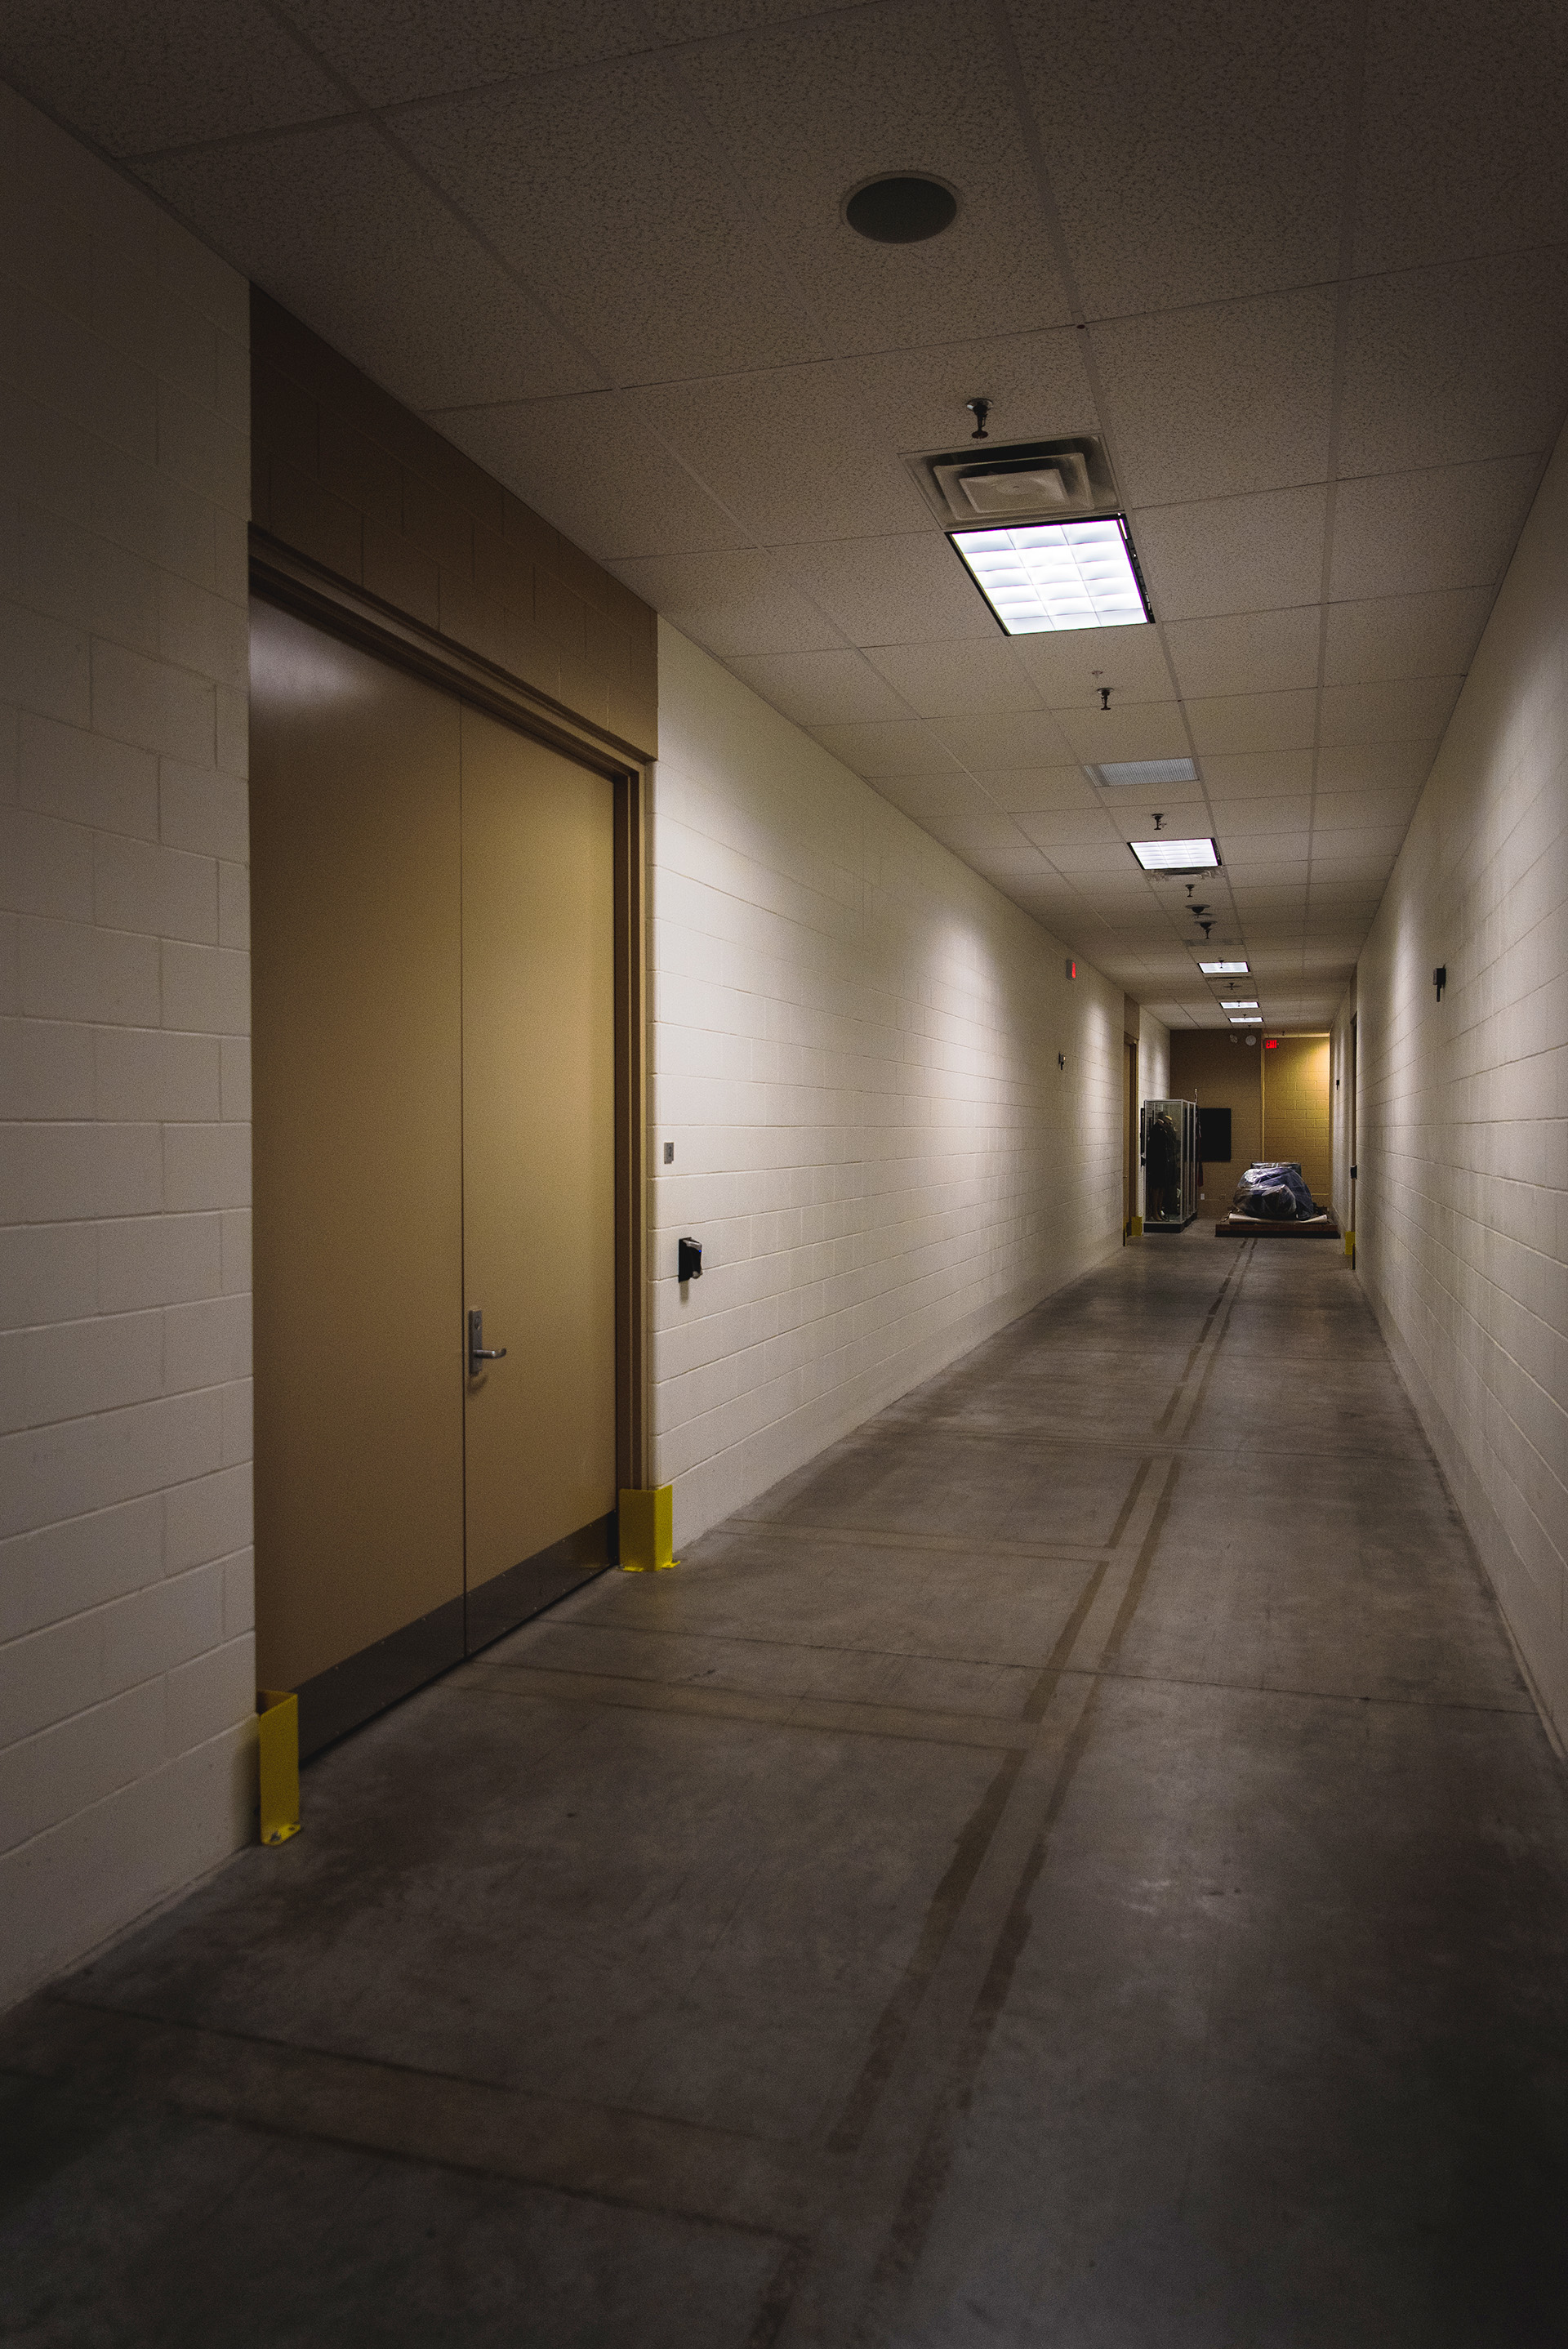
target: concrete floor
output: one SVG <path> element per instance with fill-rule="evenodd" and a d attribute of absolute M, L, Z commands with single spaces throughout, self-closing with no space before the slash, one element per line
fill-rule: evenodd
<path fill-rule="evenodd" d="M 328 1754 L 305 1774 L 306 1833 L 279 1851 L 255 1851 L 0 2029 L 0 2337 L 26 2344 L 628 2344 L 628 2348 L 1346 2349 L 1568 2342 L 1568 1776 L 1548 1746 L 1477 1565 L 1350 1273 L 1332 1245 L 1221 1244 L 1202 1226 L 1131 1248 L 790 1477 L 657 1578 L 607 1577 Z"/>

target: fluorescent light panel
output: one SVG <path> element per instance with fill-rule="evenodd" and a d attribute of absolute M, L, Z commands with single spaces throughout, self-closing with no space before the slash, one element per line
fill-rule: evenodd
<path fill-rule="evenodd" d="M 1198 967 L 1201 972 L 1207 976 L 1250 975 L 1250 965 L 1244 960 L 1201 960 Z"/>
<path fill-rule="evenodd" d="M 1188 873 L 1216 869 L 1221 862 L 1212 838 L 1178 840 L 1161 837 L 1150 840 L 1127 843 L 1144 871 L 1159 873 Z"/>
<path fill-rule="evenodd" d="M 1251 1016 L 1233 1019 L 1229 1024 L 1237 1025 L 1261 1026 L 1263 1023 L 1260 1017 Z"/>
<path fill-rule="evenodd" d="M 1223 998 L 1221 1006 L 1229 1011 L 1256 1011 L 1261 1008 L 1257 999 Z"/>
<path fill-rule="evenodd" d="M 1057 631 L 1147 624 L 1150 617 L 1132 560 L 1125 526 L 1119 517 L 953 533 L 953 541 L 1005 630 L 1012 636 Z"/>
<path fill-rule="evenodd" d="M 1156 786 L 1197 781 L 1195 765 L 1190 758 L 1172 758 L 1121 762 L 1105 762 L 1087 768 L 1091 778 L 1104 787 Z"/>

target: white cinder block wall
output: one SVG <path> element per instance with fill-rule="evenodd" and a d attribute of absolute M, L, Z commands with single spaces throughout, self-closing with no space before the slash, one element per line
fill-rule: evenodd
<path fill-rule="evenodd" d="M 253 1725 L 250 1486 L 247 768 L 248 288 L 119 178 L 0 86 L 0 2005 L 219 1859 L 250 1830 L 247 1766 Z"/>
<path fill-rule="evenodd" d="M 677 1537 L 695 1535 L 1120 1244 L 1124 999 L 1089 968 L 1068 983 L 1063 946 L 716 663 L 660 624 L 660 742 L 651 832 L 653 1407 L 655 1481 L 675 1483 Z M 705 1274 L 682 1293 L 674 1277 L 680 1235 L 705 1242 Z"/>
<path fill-rule="evenodd" d="M 1358 1017 L 1357 1266 L 1558 1731 L 1568 1731 L 1568 450 L 1560 444 L 1534 504 L 1360 961 L 1354 1003 Z M 1449 975 L 1443 1002 L 1437 1003 L 1431 973 L 1440 964 Z"/>

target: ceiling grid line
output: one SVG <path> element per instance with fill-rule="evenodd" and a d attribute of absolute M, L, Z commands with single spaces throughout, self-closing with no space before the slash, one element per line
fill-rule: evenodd
<path fill-rule="evenodd" d="M 1074 324 L 1083 339 L 1082 361 L 1113 477 L 1121 482 L 1094 344 L 1033 106 L 1030 102 L 1006 0 L 988 0 L 1013 102 L 1019 118 L 1047 231 L 1068 297 Z M 1210 839 L 1219 840 L 1218 827 L 1181 684 L 1162 624 L 1156 616 L 1153 623 L 1173 695 L 1182 734 L 1202 792 Z M 1192 946 L 1150 875 L 1144 884 L 1173 934 L 1188 951 Z M 1244 929 L 1227 871 L 1220 866 L 1238 939 L 1244 946 Z M 1126 837 L 1100 800 L 1108 825 L 1119 841 Z"/>
<path fill-rule="evenodd" d="M 1330 378 L 1326 489 L 1320 584 L 1317 663 L 1308 807 L 1307 854 L 1299 983 L 1305 994 L 1307 978 L 1307 945 L 1311 930 L 1323 728 L 1323 698 L 1326 682 L 1332 575 L 1356 237 L 1366 61 L 1367 0 L 1356 0 L 1352 19 L 1352 37 L 1346 63 L 1347 104 L 1333 350 Z"/>

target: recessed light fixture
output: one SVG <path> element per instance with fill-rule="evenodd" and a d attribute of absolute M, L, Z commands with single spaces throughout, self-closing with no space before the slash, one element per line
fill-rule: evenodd
<path fill-rule="evenodd" d="M 1233 1018 L 1229 1024 L 1239 1026 L 1259 1026 L 1263 1024 L 1260 1017 L 1253 1017 Z"/>
<path fill-rule="evenodd" d="M 1256 1011 L 1261 1008 L 1256 999 L 1234 999 L 1227 998 L 1222 999 L 1222 1007 L 1230 1012 L 1249 1011 Z"/>
<path fill-rule="evenodd" d="M 1201 960 L 1198 967 L 1201 972 L 1206 976 L 1225 975 L 1249 975 L 1250 966 L 1245 960 Z"/>
<path fill-rule="evenodd" d="M 953 222 L 958 208 L 955 192 L 945 183 L 929 175 L 905 175 L 881 176 L 852 190 L 843 202 L 843 216 L 849 225 L 869 240 L 889 244 L 904 244 L 926 240 L 942 233 Z"/>
<path fill-rule="evenodd" d="M 1140 864 L 1147 872 L 1185 874 L 1215 870 L 1221 863 L 1216 845 L 1212 838 L 1171 839 L 1163 837 L 1127 843 Z"/>
<path fill-rule="evenodd" d="M 1151 617 L 1123 520 L 1114 517 L 956 532 L 951 537 L 1002 626 L 1009 636 L 1147 624 Z"/>
<path fill-rule="evenodd" d="M 1197 781 L 1195 765 L 1190 758 L 1174 758 L 1125 762 L 1104 762 L 1088 767 L 1086 771 L 1094 781 L 1104 787 L 1143 785 L 1152 786 Z"/>

